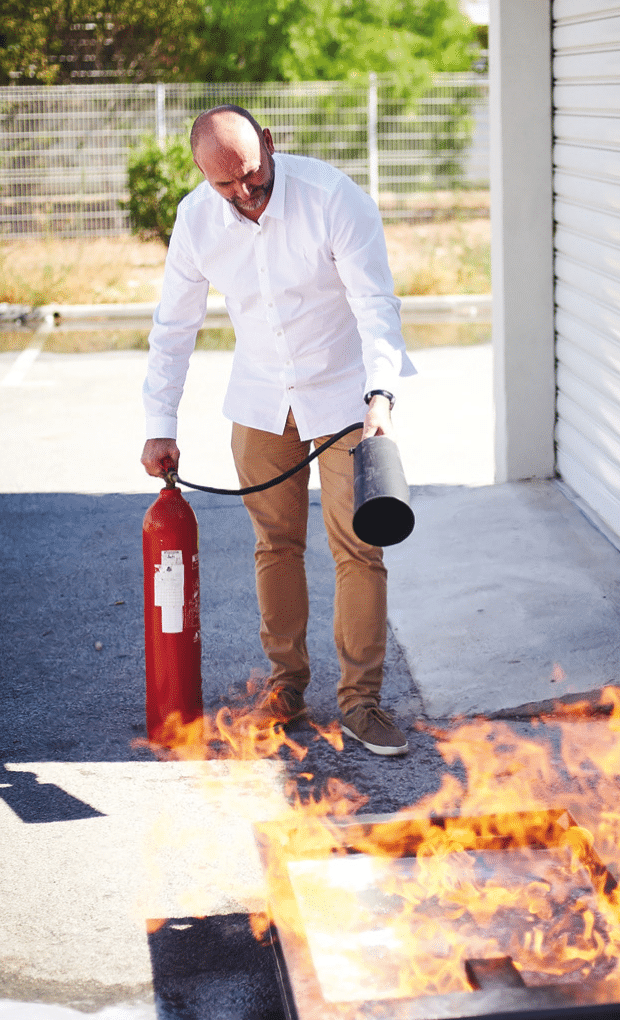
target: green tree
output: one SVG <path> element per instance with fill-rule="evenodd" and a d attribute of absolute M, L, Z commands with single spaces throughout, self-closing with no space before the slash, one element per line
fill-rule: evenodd
<path fill-rule="evenodd" d="M 427 87 L 433 72 L 468 70 L 477 47 L 474 26 L 460 11 L 457 0 L 308 0 L 307 12 L 291 28 L 291 46 L 281 57 L 283 77 L 287 80 L 339 80 L 356 78 L 371 71 L 395 75 L 401 94 L 418 95 Z"/>
<path fill-rule="evenodd" d="M 196 31 L 201 41 L 195 59 L 193 80 L 220 82 L 262 82 L 287 80 L 283 64 L 283 57 L 289 50 L 295 25 L 308 13 L 306 0 L 225 0 L 202 0 L 202 20 Z"/>
<path fill-rule="evenodd" d="M 203 19 L 201 0 L 106 0 L 105 6 L 99 6 L 96 0 L 11 0 L 0 26 L 0 84 L 16 80 L 21 84 L 57 85 L 98 81 L 126 82 L 191 80 L 197 52 L 202 44 L 197 32 Z"/>
<path fill-rule="evenodd" d="M 94 0 L 12 0 L 0 27 L 0 82 L 9 82 L 14 75 L 24 84 L 63 84 L 85 80 L 254 82 L 354 78 L 372 71 L 395 74 L 403 94 L 420 94 L 433 72 L 469 69 L 476 46 L 475 28 L 460 12 L 457 0 L 269 0 L 116 0 L 106 0 L 105 7 Z"/>
<path fill-rule="evenodd" d="M 197 55 L 197 79 L 219 81 L 248 81 L 345 80 L 374 72 L 395 74 L 403 93 L 419 94 L 428 84 L 433 72 L 468 70 L 478 49 L 475 28 L 461 12 L 457 0 L 272 0 L 268 5 L 254 0 L 203 0 L 204 25 L 200 32 L 204 46 Z"/>

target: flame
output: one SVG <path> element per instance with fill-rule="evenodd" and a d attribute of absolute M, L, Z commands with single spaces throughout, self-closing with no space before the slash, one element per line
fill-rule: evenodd
<path fill-rule="evenodd" d="M 391 998 L 468 991 L 465 960 L 509 956 L 528 985 L 594 980 L 620 985 L 620 898 L 608 869 L 620 868 L 620 810 L 618 792 L 620 772 L 620 692 L 605 688 L 599 701 L 557 702 L 552 711 L 530 720 L 534 735 L 522 736 L 510 722 L 482 718 L 463 721 L 443 730 L 419 724 L 419 730 L 432 736 L 445 765 L 439 788 L 390 818 L 374 820 L 358 814 L 369 799 L 350 785 L 333 778 L 317 791 L 310 771 L 285 785 L 288 808 L 280 819 L 256 826 L 269 892 L 269 909 L 251 916 L 255 937 L 266 942 L 274 925 L 286 954 L 312 971 L 326 1001 Z M 286 755 L 301 763 L 309 750 L 276 725 L 258 730 L 247 704 L 238 704 L 189 725 L 171 717 L 159 737 L 155 751 L 187 760 L 221 758 L 248 760 Z M 335 722 L 327 727 L 314 726 L 316 737 L 342 750 L 341 730 Z M 552 674 L 559 683 L 565 676 L 557 663 Z"/>
<path fill-rule="evenodd" d="M 328 1000 L 357 999 L 364 984 L 373 999 L 467 991 L 466 959 L 509 956 L 531 985 L 578 979 L 617 980 L 620 902 L 615 891 L 604 889 L 609 876 L 592 851 L 592 834 L 573 824 L 567 812 L 537 812 L 472 819 L 418 820 L 401 816 L 386 824 L 353 822 L 329 832 L 297 826 L 283 834 L 282 823 L 259 826 L 269 862 L 274 919 L 280 938 L 293 956 L 301 939 L 308 940 L 314 968 Z M 368 978 L 369 946 L 383 948 L 385 960 L 374 959 L 372 980 Z"/>
<path fill-rule="evenodd" d="M 320 726 L 310 719 L 310 726 L 315 729 L 317 733 L 315 740 L 323 739 L 333 747 L 336 751 L 342 751 L 344 747 L 342 735 L 342 731 L 338 723 L 334 720 L 324 727 Z"/>
<path fill-rule="evenodd" d="M 302 761 L 309 749 L 291 738 L 274 718 L 268 725 L 256 723 L 251 703 L 261 692 L 259 681 L 254 677 L 247 682 L 247 693 L 239 697 L 231 696 L 232 704 L 224 706 L 214 715 L 205 715 L 188 722 L 184 721 L 180 712 L 172 712 L 150 740 L 139 738 L 133 742 L 133 746 L 147 746 L 161 758 L 188 761 L 227 759 L 246 761 L 278 757 L 285 746 L 296 761 Z M 335 719 L 323 727 L 310 719 L 310 725 L 316 732 L 315 740 L 324 740 L 336 750 L 343 751 L 342 730 Z"/>
<path fill-rule="evenodd" d="M 557 703 L 552 713 L 531 720 L 536 737 L 521 736 L 508 722 L 479 719 L 463 722 L 450 731 L 418 727 L 432 733 L 446 767 L 439 789 L 387 821 L 357 823 L 345 814 L 343 827 L 325 819 L 321 830 L 300 820 L 277 837 L 273 826 L 260 827 L 277 931 L 293 957 L 304 940 L 309 944 L 313 967 L 326 999 L 384 998 L 462 992 L 470 989 L 464 964 L 467 959 L 510 956 L 528 985 L 594 980 L 620 984 L 620 897 L 595 848 L 613 868 L 620 855 L 620 809 L 618 805 L 620 694 L 608 687 L 599 702 Z M 578 819 L 587 819 L 587 827 L 575 823 L 569 811 Z M 368 906 L 374 895 L 379 906 Z"/>

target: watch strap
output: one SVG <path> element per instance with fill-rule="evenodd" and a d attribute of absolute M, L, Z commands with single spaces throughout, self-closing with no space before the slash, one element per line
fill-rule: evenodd
<path fill-rule="evenodd" d="M 372 397 L 376 395 L 380 395 L 384 397 L 389 400 L 390 406 L 390 410 L 394 407 L 395 399 L 394 395 L 390 392 L 386 390 L 382 389 L 375 389 L 365 394 L 364 399 L 365 403 L 369 404 Z"/>

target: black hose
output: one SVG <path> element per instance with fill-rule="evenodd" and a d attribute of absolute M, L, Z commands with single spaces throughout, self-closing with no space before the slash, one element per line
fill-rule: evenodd
<path fill-rule="evenodd" d="M 263 483 L 238 489 L 228 489 L 197 485 L 181 479 L 176 472 L 171 471 L 166 474 L 166 480 L 194 489 L 214 494 L 241 496 L 264 490 L 281 483 L 306 466 L 314 459 L 344 436 L 363 427 L 363 422 L 358 422 L 352 425 L 348 426 L 332 436 L 296 465 L 284 473 Z"/>

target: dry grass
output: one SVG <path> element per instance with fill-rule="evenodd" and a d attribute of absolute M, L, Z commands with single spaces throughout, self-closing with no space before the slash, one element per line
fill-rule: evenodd
<path fill-rule="evenodd" d="M 66 354 L 132 350 L 148 351 L 148 330 L 65 330 L 61 328 L 39 338 L 47 353 Z M 483 322 L 467 322 L 403 324 L 402 330 L 407 348 L 412 351 L 434 347 L 468 346 L 490 342 L 491 324 Z M 211 328 L 200 330 L 197 337 L 196 350 L 233 351 L 235 344 L 234 331 L 230 328 Z M 25 349 L 33 339 L 30 329 L 23 328 L 17 331 L 0 331 L 0 352 L 19 352 Z"/>
<path fill-rule="evenodd" d="M 90 240 L 53 240 L 4 242 L 0 244 L 0 302 L 33 306 L 51 303 L 81 304 L 153 301 L 158 299 L 167 248 L 158 241 L 143 242 L 134 237 L 125 236 L 118 238 L 98 238 Z M 489 219 L 452 220 L 423 224 L 387 224 L 385 230 L 390 264 L 398 294 L 486 293 L 490 291 L 490 230 Z"/>
<path fill-rule="evenodd" d="M 158 241 L 142 242 L 131 235 L 117 238 L 31 240 L 1 243 L 0 248 L 0 300 L 14 304 L 39 305 L 55 302 L 66 304 L 81 304 L 155 301 L 158 296 L 162 280 L 166 248 Z"/>
<path fill-rule="evenodd" d="M 0 302 L 32 306 L 54 303 L 83 304 L 154 301 L 158 299 L 163 274 L 166 247 L 158 241 L 143 242 L 133 236 L 115 238 L 8 242 L 0 243 Z M 389 260 L 398 294 L 433 294 L 488 293 L 490 289 L 490 224 L 487 218 L 445 220 L 421 225 L 401 223 L 385 226 Z M 81 332 L 59 329 L 45 338 L 45 350 L 60 353 L 87 352 L 147 348 L 148 330 L 90 330 Z M 403 332 L 409 349 L 439 345 L 448 346 L 486 342 L 491 328 L 487 324 L 469 323 L 405 326 Z M 231 329 L 200 330 L 197 348 L 231 350 L 234 346 L 234 335 Z M 12 332 L 0 331 L 0 351 L 19 351 L 27 345 L 32 335 L 27 328 Z"/>
<path fill-rule="evenodd" d="M 397 224 L 385 226 L 390 265 L 394 277 L 396 292 L 400 295 L 487 293 L 491 291 L 490 266 L 490 220 L 486 219 L 451 220 L 420 225 Z"/>
<path fill-rule="evenodd" d="M 379 198 L 379 205 L 382 213 L 388 213 L 393 209 L 403 208 L 424 215 L 431 211 L 446 218 L 457 218 L 464 215 L 470 216 L 483 215 L 488 218 L 490 207 L 490 190 L 471 190 L 445 189 L 436 191 L 427 191 L 421 190 L 405 195 L 381 191 Z"/>

